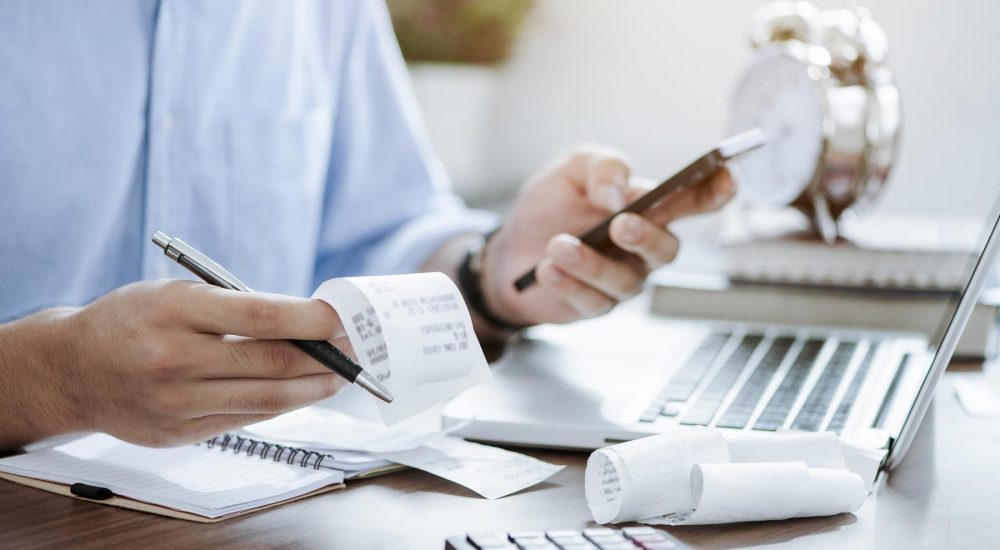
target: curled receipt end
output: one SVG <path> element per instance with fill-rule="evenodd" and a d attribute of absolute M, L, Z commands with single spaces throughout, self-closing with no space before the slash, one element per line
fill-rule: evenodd
<path fill-rule="evenodd" d="M 832 434 L 742 434 L 705 428 L 680 430 L 597 450 L 588 459 L 585 481 L 586 497 L 595 521 L 602 524 L 635 521 L 654 524 L 691 525 L 770 520 L 829 515 L 856 511 L 862 504 L 869 489 L 862 477 L 846 468 L 841 445 Z"/>
<path fill-rule="evenodd" d="M 451 279 L 440 273 L 419 273 L 415 274 L 334 279 L 323 283 L 312 296 L 330 303 L 340 317 L 359 363 L 376 382 L 385 386 L 394 397 L 391 403 L 377 402 L 378 408 L 385 425 L 394 425 L 491 378 L 488 366 L 473 328 L 470 315 L 461 294 Z"/>

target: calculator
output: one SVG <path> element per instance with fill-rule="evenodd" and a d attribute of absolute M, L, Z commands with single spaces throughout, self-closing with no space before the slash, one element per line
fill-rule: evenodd
<path fill-rule="evenodd" d="M 590 528 L 579 530 L 528 531 L 503 533 L 470 533 L 464 536 L 454 536 L 446 539 L 445 550 L 634 550 L 638 549 L 653 550 L 690 550 L 690 547 L 664 531 L 645 526 L 619 529 L 605 528 Z"/>

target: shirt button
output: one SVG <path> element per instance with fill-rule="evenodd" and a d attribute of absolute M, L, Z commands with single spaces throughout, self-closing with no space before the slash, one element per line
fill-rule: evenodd
<path fill-rule="evenodd" d="M 174 120 L 171 114 L 165 114 L 162 118 L 161 124 L 164 131 L 168 133 L 173 129 L 174 125 Z"/>

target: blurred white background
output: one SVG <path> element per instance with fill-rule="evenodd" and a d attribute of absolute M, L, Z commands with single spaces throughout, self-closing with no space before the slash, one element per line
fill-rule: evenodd
<path fill-rule="evenodd" d="M 417 67 L 415 83 L 433 139 L 459 190 L 472 204 L 486 204 L 509 198 L 523 179 L 553 156 L 580 142 L 602 143 L 622 149 L 633 159 L 636 172 L 656 178 L 668 175 L 724 137 L 732 86 L 751 55 L 748 37 L 749 16 L 763 1 L 733 0 L 707 2 L 654 0 L 538 0 L 510 60 L 493 75 L 459 86 L 423 77 Z M 984 212 L 1000 187 L 1000 71 L 996 64 L 1000 2 L 986 1 L 873 0 L 863 3 L 887 32 L 892 50 L 890 60 L 903 96 L 904 122 L 901 152 L 888 188 L 875 209 L 882 212 L 953 216 Z M 477 88 L 486 90 L 478 95 L 479 114 L 471 117 L 454 109 L 461 96 Z M 852 2 L 813 2 L 820 7 L 849 7 Z"/>

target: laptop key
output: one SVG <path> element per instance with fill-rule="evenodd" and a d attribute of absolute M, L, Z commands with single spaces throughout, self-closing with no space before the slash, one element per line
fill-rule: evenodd
<path fill-rule="evenodd" d="M 682 408 L 684 404 L 684 402 L 670 400 L 665 403 L 660 410 L 660 414 L 663 416 L 674 417 L 679 415 Z"/>
<path fill-rule="evenodd" d="M 646 423 L 653 422 L 659 419 L 661 414 L 661 408 L 657 405 L 653 405 L 646 409 L 639 418 L 639 422 L 643 422 Z"/>
<path fill-rule="evenodd" d="M 726 360 L 693 405 L 682 418 L 681 424 L 688 425 L 706 425 L 711 421 L 722 401 L 730 390 L 751 356 L 763 339 L 763 336 L 753 335 L 744 337 L 738 346 Z"/>
<path fill-rule="evenodd" d="M 782 427 L 801 389 L 825 343 L 824 340 L 810 339 L 805 344 L 789 370 L 754 425 L 753 430 L 774 431 Z"/>

